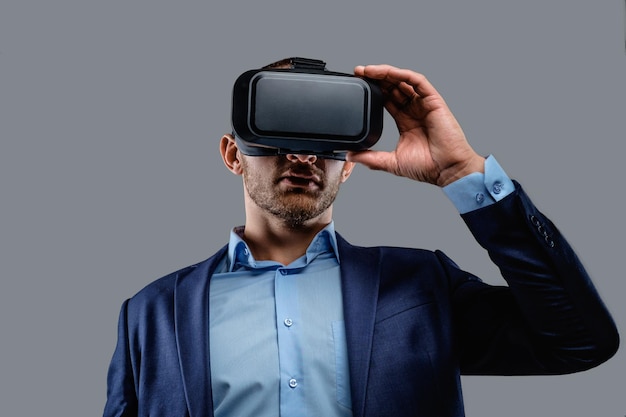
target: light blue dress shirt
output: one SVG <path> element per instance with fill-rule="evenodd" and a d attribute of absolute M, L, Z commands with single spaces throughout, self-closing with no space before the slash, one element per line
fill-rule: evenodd
<path fill-rule="evenodd" d="M 231 230 L 228 253 L 212 277 L 210 287 L 210 354 L 212 391 L 215 417 L 286 417 L 345 417 L 352 416 L 349 375 L 338 255 L 334 224 L 331 223 L 314 238 L 305 255 L 286 266 L 276 262 L 255 260 L 243 239 L 243 227 Z M 485 174 L 475 172 L 447 186 L 443 190 L 461 214 L 484 207 L 509 195 L 515 188 L 494 157 L 490 156 L 485 161 Z"/>
<path fill-rule="evenodd" d="M 352 416 L 339 263 L 333 222 L 316 236 L 303 256 L 286 266 L 274 261 L 256 261 L 241 238 L 242 228 L 235 228 L 231 233 L 227 258 L 212 277 L 210 287 L 210 358 L 215 417 L 338 416 Z"/>

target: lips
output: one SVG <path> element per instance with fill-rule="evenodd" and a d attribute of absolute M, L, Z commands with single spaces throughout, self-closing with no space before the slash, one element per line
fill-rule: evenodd
<path fill-rule="evenodd" d="M 302 172 L 291 170 L 289 170 L 279 177 L 278 182 L 282 182 L 286 183 L 291 186 L 298 187 L 303 187 L 307 188 L 314 187 L 321 188 L 321 184 L 322 182 L 320 176 L 311 172 Z"/>

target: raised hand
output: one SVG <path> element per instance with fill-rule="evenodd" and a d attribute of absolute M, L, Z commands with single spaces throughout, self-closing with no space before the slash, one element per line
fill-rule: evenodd
<path fill-rule="evenodd" d="M 399 139 L 395 150 L 391 152 L 369 150 L 349 153 L 347 160 L 365 165 L 372 169 L 386 171 L 397 175 L 440 186 L 444 186 L 472 172 L 484 172 L 484 158 L 477 154 L 468 143 L 460 126 L 441 96 L 423 75 L 407 69 L 401 69 L 388 65 L 357 66 L 354 71 L 355 75 L 377 80 L 382 88 L 385 100 L 385 107 L 395 121 L 399 132 Z"/>

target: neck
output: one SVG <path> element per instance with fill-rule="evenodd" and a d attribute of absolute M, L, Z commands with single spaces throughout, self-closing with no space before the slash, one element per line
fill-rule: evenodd
<path fill-rule="evenodd" d="M 296 227 L 274 217 L 260 217 L 251 216 L 247 212 L 245 232 L 243 238 L 248 245 L 255 259 L 260 260 L 271 260 L 287 265 L 305 254 L 308 247 L 317 233 L 318 233 L 332 221 L 332 210 L 330 209 L 318 217 Z"/>

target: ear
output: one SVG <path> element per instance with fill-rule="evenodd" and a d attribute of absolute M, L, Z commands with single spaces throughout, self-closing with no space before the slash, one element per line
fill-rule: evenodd
<path fill-rule="evenodd" d="M 357 163 L 346 161 L 342 169 L 342 173 L 341 182 L 344 183 L 350 176 L 356 164 Z"/>
<path fill-rule="evenodd" d="M 233 136 L 229 134 L 225 134 L 220 141 L 220 153 L 222 157 L 224 163 L 229 170 L 233 173 L 237 175 L 242 175 L 242 164 L 240 158 L 241 157 L 238 150 L 235 140 Z"/>

